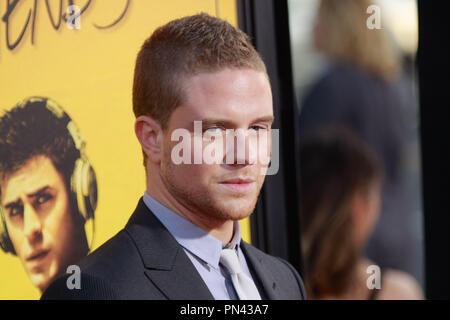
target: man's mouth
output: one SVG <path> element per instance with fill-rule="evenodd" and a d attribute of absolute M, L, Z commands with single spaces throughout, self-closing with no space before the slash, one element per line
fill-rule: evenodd
<path fill-rule="evenodd" d="M 38 250 L 31 253 L 26 259 L 26 261 L 30 262 L 34 261 L 38 261 L 46 257 L 50 250 Z"/>
<path fill-rule="evenodd" d="M 247 192 L 252 189 L 253 186 L 255 182 L 255 180 L 248 178 L 235 178 L 226 180 L 220 182 L 220 184 L 225 186 L 233 191 L 240 193 L 244 193 Z"/>

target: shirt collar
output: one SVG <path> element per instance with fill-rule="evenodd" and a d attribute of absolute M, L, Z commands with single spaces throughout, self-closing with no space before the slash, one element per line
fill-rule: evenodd
<path fill-rule="evenodd" d="M 220 256 L 223 248 L 235 249 L 237 250 L 241 241 L 241 227 L 239 221 L 234 221 L 232 240 L 226 245 L 219 240 L 208 233 L 188 220 L 169 209 L 152 197 L 145 191 L 143 200 L 146 205 L 161 222 L 177 241 L 183 247 L 194 255 L 215 268 L 219 267 Z"/>

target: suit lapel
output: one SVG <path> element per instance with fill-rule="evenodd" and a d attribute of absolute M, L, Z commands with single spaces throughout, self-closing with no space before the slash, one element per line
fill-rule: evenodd
<path fill-rule="evenodd" d="M 277 284 L 271 271 L 264 262 L 264 257 L 254 248 L 243 241 L 241 241 L 241 248 L 249 265 L 262 286 L 267 299 L 272 300 L 280 299 L 278 290 L 277 289 Z"/>
<path fill-rule="evenodd" d="M 179 244 L 162 224 L 146 206 L 141 198 L 136 209 L 125 228 L 126 232 L 132 237 L 141 255 L 145 268 L 145 273 L 147 277 L 168 299 L 179 300 L 193 299 L 204 300 L 209 300 L 214 299 L 206 285 L 196 269 L 182 248 Z"/>

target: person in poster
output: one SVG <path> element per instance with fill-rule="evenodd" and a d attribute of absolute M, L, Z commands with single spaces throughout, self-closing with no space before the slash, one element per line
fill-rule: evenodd
<path fill-rule="evenodd" d="M 85 143 L 75 124 L 63 109 L 52 99 L 38 97 L 29 97 L 4 114 L 0 119 L 0 247 L 4 252 L 16 255 L 20 260 L 33 285 L 43 292 L 56 277 L 66 272 L 68 266 L 76 263 L 89 252 L 89 245 L 84 226 L 87 220 L 93 219 L 97 203 L 97 186 L 95 173 L 84 152 Z"/>

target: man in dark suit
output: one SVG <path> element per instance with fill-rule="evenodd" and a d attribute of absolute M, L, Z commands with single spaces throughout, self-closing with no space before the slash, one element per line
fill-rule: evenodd
<path fill-rule="evenodd" d="M 241 240 L 241 229 L 239 220 L 249 216 L 254 208 L 266 174 L 271 144 L 270 135 L 273 113 L 271 89 L 264 63 L 244 33 L 222 20 L 205 14 L 199 14 L 172 21 L 156 30 L 145 42 L 137 57 L 133 90 L 133 109 L 136 116 L 135 131 L 144 153 L 147 189 L 125 228 L 82 261 L 79 266 L 81 271 L 80 289 L 68 289 L 71 275 L 57 279 L 44 293 L 42 299 L 241 299 L 306 299 L 303 283 L 296 270 L 286 261 L 268 255 Z"/>

